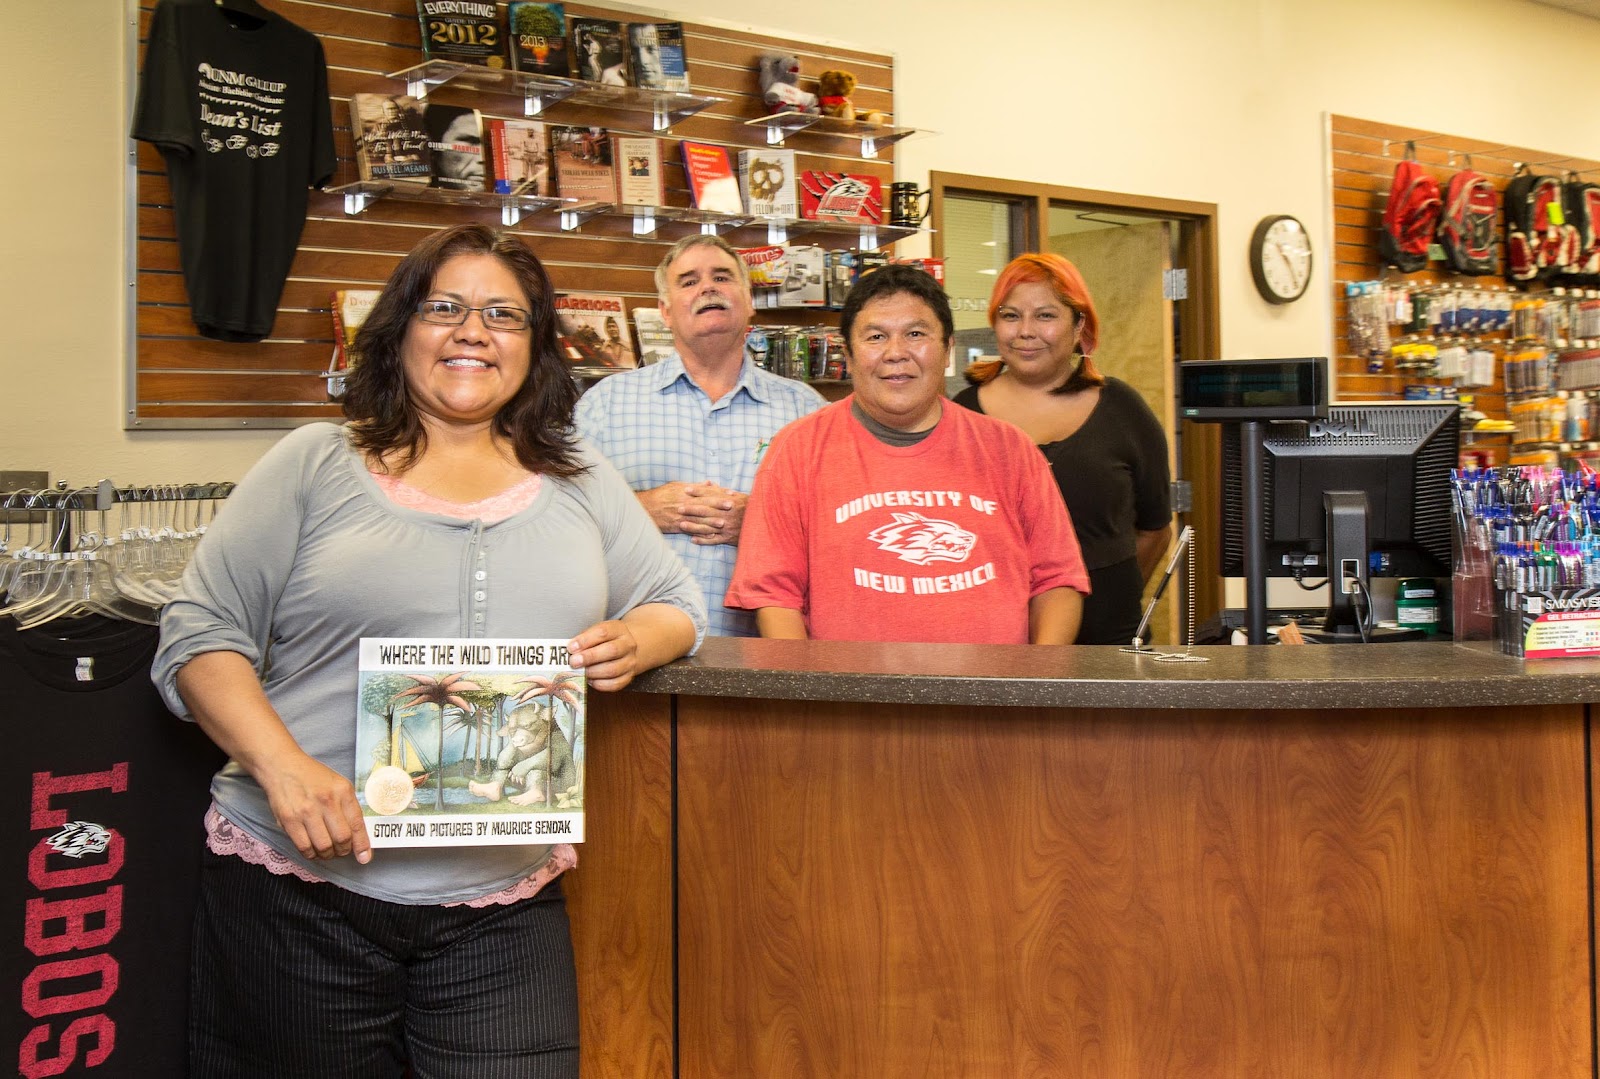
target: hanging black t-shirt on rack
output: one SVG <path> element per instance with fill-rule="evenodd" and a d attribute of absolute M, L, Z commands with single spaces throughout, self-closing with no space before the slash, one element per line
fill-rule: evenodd
<path fill-rule="evenodd" d="M 184 1076 L 187 1072 L 186 1030 L 189 945 L 211 777 L 224 757 L 197 727 L 169 714 L 148 675 L 157 644 L 156 628 L 96 618 L 55 621 L 26 632 L 0 617 L 0 683 L 7 729 L 0 784 L 6 806 L 0 816 L 0 920 L 9 927 L 0 954 L 11 997 L 0 1009 L 0 1053 L 18 1061 L 21 1076 Z"/>
<path fill-rule="evenodd" d="M 174 200 L 179 252 L 194 321 L 201 334 L 223 341 L 256 341 L 268 335 L 305 220 L 309 187 L 320 187 L 334 175 L 335 159 L 323 50 L 316 36 L 264 8 L 259 18 L 227 10 L 208 0 L 159 0 L 153 13 L 131 136 L 157 145 L 165 160 Z"/>

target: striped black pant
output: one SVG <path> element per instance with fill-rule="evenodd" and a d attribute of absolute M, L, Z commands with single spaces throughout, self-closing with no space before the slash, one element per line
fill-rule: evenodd
<path fill-rule="evenodd" d="M 481 908 L 401 905 L 360 896 L 330 883 L 312 884 L 207 850 L 195 923 L 190 1006 L 190 1062 L 192 1079 L 396 1079 L 410 1069 L 416 1079 L 569 1079 L 578 1076 L 576 977 L 569 930 L 559 879 L 530 900 Z"/>

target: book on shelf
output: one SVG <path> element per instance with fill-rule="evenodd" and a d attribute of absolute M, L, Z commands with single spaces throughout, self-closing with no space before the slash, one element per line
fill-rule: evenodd
<path fill-rule="evenodd" d="M 431 157 L 422 101 L 410 96 L 367 93 L 354 93 L 350 97 L 352 133 L 359 178 L 363 181 L 392 182 L 426 186 L 431 180 Z"/>
<path fill-rule="evenodd" d="M 665 189 L 662 164 L 661 141 L 656 137 L 613 136 L 613 162 L 617 178 L 616 203 L 622 206 L 658 207 L 665 204 Z"/>
<path fill-rule="evenodd" d="M 657 363 L 676 352 L 676 347 L 671 333 L 658 307 L 641 305 L 633 310 L 633 314 L 640 366 L 647 366 Z"/>
<path fill-rule="evenodd" d="M 502 69 L 507 66 L 503 29 L 498 4 L 493 0 L 416 0 L 424 57 L 429 60 L 442 59 Z"/>
<path fill-rule="evenodd" d="M 626 49 L 624 42 L 623 24 L 616 20 L 586 17 L 571 19 L 569 38 L 571 45 L 572 74 L 578 78 L 606 85 L 630 86 Z"/>
<path fill-rule="evenodd" d="M 734 215 L 745 213 L 728 151 L 725 147 L 683 139 L 680 145 L 684 167 L 694 205 L 698 209 Z"/>
<path fill-rule="evenodd" d="M 509 53 L 512 69 L 522 72 L 566 77 L 570 74 L 564 6 L 561 2 L 542 2 L 538 0 L 513 0 L 508 7 L 508 31 Z"/>
<path fill-rule="evenodd" d="M 584 839 L 586 687 L 582 672 L 570 667 L 565 639 L 362 638 L 359 643 L 355 709 L 356 751 L 352 778 L 373 847 L 578 843 Z"/>
<path fill-rule="evenodd" d="M 637 366 L 630 336 L 627 311 L 621 296 L 582 292 L 557 294 L 554 301 L 560 346 L 567 361 L 578 372 L 605 373 Z"/>
<path fill-rule="evenodd" d="M 627 34 L 633 85 L 649 89 L 687 91 L 690 85 L 686 64 L 683 28 L 682 22 L 628 23 Z"/>
<path fill-rule="evenodd" d="M 334 350 L 329 372 L 348 372 L 358 365 L 361 356 L 355 346 L 356 335 L 382 294 L 379 289 L 341 289 L 333 292 L 330 303 L 334 332 Z"/>
<path fill-rule="evenodd" d="M 824 171 L 806 170 L 800 174 L 801 214 L 802 218 L 839 223 L 880 224 L 883 220 L 881 181 L 873 176 Z"/>
<path fill-rule="evenodd" d="M 615 199 L 616 189 L 611 142 L 606 129 L 597 127 L 581 127 L 550 125 L 548 129 L 557 193 L 561 198 L 610 203 Z"/>
<path fill-rule="evenodd" d="M 799 216 L 796 182 L 794 151 L 777 149 L 748 149 L 739 151 L 739 180 L 745 211 L 756 216 L 771 216 L 794 218 Z"/>
<path fill-rule="evenodd" d="M 538 121 L 495 119 L 486 122 L 494 179 L 493 190 L 498 194 L 550 197 L 555 192 L 546 125 Z"/>
<path fill-rule="evenodd" d="M 475 108 L 429 102 L 424 111 L 424 122 L 428 133 L 433 187 L 459 191 L 482 191 L 486 188 L 482 120 L 481 114 Z"/>

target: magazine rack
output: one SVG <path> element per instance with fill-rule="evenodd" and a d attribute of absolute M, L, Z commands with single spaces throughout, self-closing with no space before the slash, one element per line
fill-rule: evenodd
<path fill-rule="evenodd" d="M 682 91 L 606 85 L 575 79 L 490 68 L 446 60 L 433 60 L 392 73 L 387 77 L 405 81 L 410 96 L 424 99 L 432 88 L 452 82 L 456 87 L 523 97 L 525 116 L 540 116 L 547 107 L 566 101 L 576 104 L 651 115 L 654 132 L 669 130 L 676 123 L 715 104 L 727 102 L 726 98 Z"/>
<path fill-rule="evenodd" d="M 544 196 L 511 195 L 485 191 L 458 191 L 382 181 L 360 181 L 326 189 L 328 193 L 343 196 L 346 216 L 358 215 L 382 198 L 439 205 L 499 208 L 503 225 L 509 228 L 531 214 L 559 210 L 561 231 L 573 231 L 586 221 L 613 208 L 608 203 Z"/>
<path fill-rule="evenodd" d="M 789 135 L 802 131 L 844 139 L 859 141 L 860 155 L 863 159 L 875 159 L 882 148 L 917 134 L 935 134 L 929 131 L 914 128 L 847 120 L 818 114 L 795 112 L 782 112 L 745 121 L 746 126 L 765 128 L 766 141 L 769 146 L 781 146 Z"/>

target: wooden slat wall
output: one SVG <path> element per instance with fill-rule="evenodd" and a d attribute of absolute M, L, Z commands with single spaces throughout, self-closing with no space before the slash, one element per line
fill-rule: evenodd
<path fill-rule="evenodd" d="M 1376 249 L 1382 215 L 1395 167 L 1405 156 L 1407 140 L 1416 143 L 1416 158 L 1439 182 L 1442 190 L 1456 171 L 1468 165 L 1486 177 L 1502 195 L 1519 162 L 1542 174 L 1592 173 L 1600 169 L 1600 163 L 1549 152 L 1334 115 L 1331 119 L 1334 239 L 1333 270 L 1335 334 L 1330 355 L 1337 357 L 1336 385 L 1339 398 L 1347 400 L 1400 399 L 1407 383 L 1449 383 L 1445 380 L 1422 379 L 1409 372 L 1368 373 L 1365 360 L 1348 350 L 1345 286 L 1350 282 L 1381 279 L 1426 283 L 1454 281 L 1504 286 L 1504 219 L 1500 218 L 1501 276 L 1467 279 L 1443 270 L 1444 263 L 1431 262 L 1426 270 L 1407 275 L 1382 266 Z M 1478 407 L 1491 417 L 1506 417 L 1503 377 L 1497 368 L 1495 386 L 1473 390 Z"/>
<path fill-rule="evenodd" d="M 430 230 L 474 219 L 499 228 L 499 211 L 380 201 L 358 217 L 346 217 L 339 196 L 313 192 L 298 253 L 283 292 L 272 336 L 252 345 L 217 342 L 199 337 L 190 318 L 176 245 L 171 192 L 159 153 L 141 142 L 137 154 L 137 242 L 135 371 L 129 426 L 281 426 L 339 415 L 317 373 L 326 369 L 333 344 L 328 298 L 335 288 L 380 287 L 402 255 Z M 795 52 L 809 81 L 826 68 L 845 67 L 858 75 L 857 106 L 893 113 L 892 58 L 886 54 L 861 52 L 697 24 L 684 20 L 692 90 L 731 98 L 662 132 L 669 205 L 687 207 L 691 203 L 677 155 L 677 140 L 688 138 L 742 148 L 764 146 L 764 130 L 742 122 L 764 114 L 755 64 L 763 51 Z M 385 76 L 422 61 L 415 0 L 263 0 L 266 6 L 323 38 L 340 168 L 331 187 L 357 180 L 349 123 L 348 96 L 358 92 L 403 92 L 404 85 Z M 558 289 L 621 293 L 629 308 L 654 303 L 653 269 L 667 246 L 698 226 L 662 223 L 655 238 L 635 239 L 628 218 L 595 218 L 575 233 L 561 233 L 553 213 L 526 217 L 515 229 L 544 261 Z M 797 168 L 846 170 L 892 180 L 892 148 L 870 162 L 859 158 L 856 141 L 799 132 L 785 143 L 797 152 Z M 555 123 L 602 126 L 621 133 L 650 134 L 648 116 L 559 103 L 540 118 Z M 522 98 L 446 88 L 435 90 L 435 100 L 476 106 L 487 117 L 520 117 Z M 652 17 L 619 8 L 568 2 L 567 14 L 643 21 Z M 737 247 L 766 243 L 765 228 L 747 228 L 727 235 Z M 153 0 L 142 0 L 138 33 L 140 68 Z M 817 321 L 818 312 L 774 311 L 779 321 Z M 848 238 L 807 241 L 849 247 Z"/>

